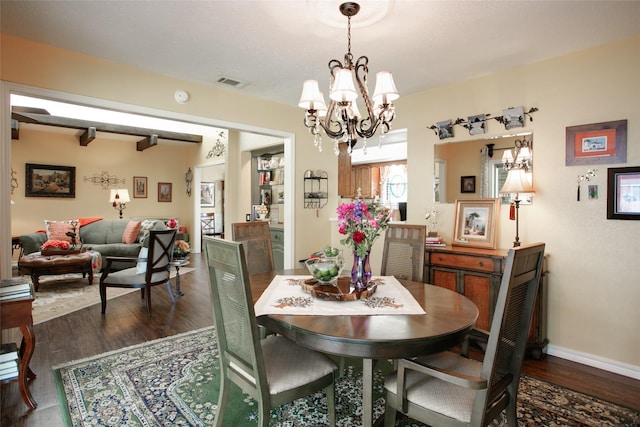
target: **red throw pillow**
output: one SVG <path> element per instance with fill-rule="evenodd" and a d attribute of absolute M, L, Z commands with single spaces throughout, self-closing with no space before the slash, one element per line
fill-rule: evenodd
<path fill-rule="evenodd" d="M 141 222 L 131 220 L 127 225 L 124 231 L 122 238 L 122 243 L 131 244 L 135 243 L 138 237 L 139 232 L 141 227 Z"/>

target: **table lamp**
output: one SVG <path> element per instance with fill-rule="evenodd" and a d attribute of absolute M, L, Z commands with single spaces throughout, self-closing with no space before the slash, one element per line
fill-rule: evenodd
<path fill-rule="evenodd" d="M 515 208 L 514 214 L 511 219 L 515 216 L 516 226 L 516 234 L 513 247 L 520 247 L 519 234 L 519 205 L 521 201 L 519 197 L 521 193 L 535 193 L 532 183 L 532 177 L 530 172 L 527 172 L 523 169 L 518 168 L 509 170 L 504 184 L 500 191 L 500 194 L 515 194 L 515 198 L 513 201 L 512 209 Z"/>
<path fill-rule="evenodd" d="M 123 217 L 122 211 L 126 208 L 126 203 L 130 202 L 130 197 L 127 189 L 111 189 L 110 193 L 110 197 L 109 201 L 115 209 L 119 211 L 119 218 L 122 219 Z"/>

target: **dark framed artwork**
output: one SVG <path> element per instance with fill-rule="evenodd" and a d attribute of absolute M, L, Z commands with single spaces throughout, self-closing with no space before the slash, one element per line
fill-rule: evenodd
<path fill-rule="evenodd" d="M 75 182 L 76 168 L 71 166 L 62 166 L 35 164 L 27 163 L 25 177 L 25 197 L 45 197 L 68 198 L 75 198 Z"/>
<path fill-rule="evenodd" d="M 475 193 L 476 191 L 476 176 L 462 176 L 461 179 L 461 193 Z"/>
<path fill-rule="evenodd" d="M 158 182 L 158 202 L 171 202 L 172 200 L 172 183 L 164 182 Z"/>
<path fill-rule="evenodd" d="M 614 121 L 567 127 L 566 130 L 566 166 L 622 163 L 626 163 L 627 153 L 627 120 Z"/>
<path fill-rule="evenodd" d="M 492 249 L 496 249 L 497 239 L 497 233 L 498 217 L 500 205 L 500 199 L 472 199 L 456 200 L 456 214 L 454 228 L 454 238 L 452 242 L 453 245 Z"/>
<path fill-rule="evenodd" d="M 437 131 L 439 139 L 443 139 L 450 138 L 454 136 L 453 131 L 453 127 L 452 120 L 447 120 L 445 121 L 437 122 Z"/>
<path fill-rule="evenodd" d="M 607 219 L 640 220 L 640 166 L 635 167 L 608 168 L 607 193 Z"/>
<path fill-rule="evenodd" d="M 135 176 L 133 178 L 133 198 L 147 198 L 148 194 L 147 177 Z"/>
<path fill-rule="evenodd" d="M 201 199 L 200 206 L 203 207 L 215 207 L 215 183 L 211 182 L 201 182 L 200 187 L 200 201 Z"/>

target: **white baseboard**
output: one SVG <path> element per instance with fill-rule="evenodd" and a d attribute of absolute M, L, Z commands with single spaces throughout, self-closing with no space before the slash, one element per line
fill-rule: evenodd
<path fill-rule="evenodd" d="M 546 354 L 553 356 L 558 357 L 582 364 L 611 372 L 617 374 L 640 380 L 640 366 L 631 365 L 585 353 L 575 351 L 560 347 L 554 346 L 549 344 L 546 348 Z"/>

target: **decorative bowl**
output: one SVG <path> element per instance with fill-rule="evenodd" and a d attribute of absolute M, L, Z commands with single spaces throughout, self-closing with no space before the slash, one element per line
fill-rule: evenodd
<path fill-rule="evenodd" d="M 322 283 L 335 283 L 342 269 L 344 263 L 342 257 L 332 257 L 326 258 L 322 257 L 320 258 L 311 258 L 305 261 L 306 266 L 309 271 L 315 280 Z"/>

